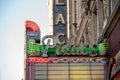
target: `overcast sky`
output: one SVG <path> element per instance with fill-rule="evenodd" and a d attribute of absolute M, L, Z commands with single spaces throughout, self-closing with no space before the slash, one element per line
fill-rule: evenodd
<path fill-rule="evenodd" d="M 41 30 L 42 36 L 49 34 L 48 28 L 49 26 L 49 20 L 48 13 L 47 0 L 0 0 L 0 64 L 0 80 L 21 80 L 22 77 L 23 79 L 23 70 L 24 50 L 24 39 L 25 21 L 27 20 L 31 20 L 35 22 L 39 25 Z"/>

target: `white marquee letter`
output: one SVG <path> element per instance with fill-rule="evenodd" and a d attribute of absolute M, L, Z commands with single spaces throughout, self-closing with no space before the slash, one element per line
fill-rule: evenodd
<path fill-rule="evenodd" d="M 63 17 L 62 13 L 59 13 L 57 16 L 55 25 L 56 24 L 58 24 L 60 22 L 64 24 L 65 24 L 65 21 Z"/>
<path fill-rule="evenodd" d="M 55 0 L 55 4 L 58 5 L 63 5 L 65 4 L 61 2 L 61 4 L 59 0 Z"/>
<path fill-rule="evenodd" d="M 59 40 L 59 36 L 64 36 L 66 34 L 62 33 L 60 33 L 56 36 L 57 39 L 57 43 L 61 45 L 62 45 L 66 42 L 65 41 L 61 41 Z"/>

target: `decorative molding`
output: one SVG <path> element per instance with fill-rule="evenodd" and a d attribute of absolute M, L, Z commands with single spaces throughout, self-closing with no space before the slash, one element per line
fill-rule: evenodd
<path fill-rule="evenodd" d="M 105 57 L 52 57 L 46 58 L 38 57 L 40 58 L 36 57 L 30 57 L 26 59 L 26 62 L 29 63 L 105 63 L 109 60 Z"/>
<path fill-rule="evenodd" d="M 103 32 L 103 37 L 104 37 L 108 38 L 112 32 L 115 27 L 116 24 L 120 18 L 120 1 L 115 7 L 113 12 L 112 13 L 109 17 L 107 23 L 107 24 Z"/>

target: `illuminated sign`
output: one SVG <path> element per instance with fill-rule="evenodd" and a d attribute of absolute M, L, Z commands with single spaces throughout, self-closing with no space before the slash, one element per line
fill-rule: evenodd
<path fill-rule="evenodd" d="M 104 77 L 105 77 L 104 64 L 102 63 L 94 63 L 96 64 L 92 63 L 70 63 L 72 62 L 68 63 L 52 63 L 48 61 L 50 61 L 49 58 L 39 58 L 41 59 L 37 58 L 36 59 L 34 58 L 30 58 L 26 61 L 30 61 L 30 63 L 28 62 L 29 64 L 27 65 L 29 65 L 26 70 L 28 71 L 27 73 L 28 79 L 26 80 L 31 80 L 29 79 L 33 80 L 31 79 L 36 80 L 91 80 L 89 79 L 94 80 L 105 80 Z M 33 62 L 34 61 L 36 62 Z M 31 78 L 32 76 L 32 79 Z"/>
<path fill-rule="evenodd" d="M 108 49 L 108 46 L 107 45 L 108 44 L 102 43 L 100 43 L 100 45 L 103 45 L 101 46 L 100 47 L 98 43 L 98 45 L 90 45 L 92 46 L 86 45 L 81 45 L 77 46 L 71 45 L 68 49 L 66 45 L 61 45 L 63 46 L 56 45 L 56 42 L 53 46 L 49 44 L 45 45 L 44 43 L 44 45 L 40 45 L 40 44 L 35 42 L 35 40 L 33 40 L 29 39 L 27 45 L 28 43 L 28 47 L 27 51 L 29 55 L 29 56 L 33 56 L 38 54 L 39 52 L 40 54 L 40 55 L 44 57 L 50 56 L 53 55 L 51 56 L 64 55 L 85 55 L 94 56 L 101 55 L 101 50 L 107 51 Z M 107 46 L 107 47 L 105 47 L 105 46 Z M 51 37 L 52 39 L 52 36 Z M 44 55 L 46 56 L 43 56 Z"/>
<path fill-rule="evenodd" d="M 56 43 L 61 45 L 62 44 L 66 44 L 67 40 L 67 0 L 54 0 L 53 9 L 53 19 L 54 17 L 53 24 L 54 24 L 53 28 L 53 32 L 54 36 L 55 36 L 59 37 L 57 39 L 58 43 Z"/>
<path fill-rule="evenodd" d="M 35 57 L 31 57 L 26 59 L 28 63 L 46 63 L 50 62 L 50 58 L 41 58 Z"/>
<path fill-rule="evenodd" d="M 26 31 L 26 36 L 27 40 L 30 39 L 39 40 L 40 42 L 40 32 L 36 32 L 28 31 L 27 33 Z"/>
<path fill-rule="evenodd" d="M 40 46 L 39 43 L 35 43 L 35 40 L 29 39 L 27 43 L 28 45 L 27 49 L 28 47 L 27 52 L 29 56 L 39 56 L 40 54 L 39 55 L 40 50 Z"/>
<path fill-rule="evenodd" d="M 35 32 L 40 32 L 39 26 L 37 25 L 38 24 L 32 21 L 28 20 L 25 22 L 26 32 L 30 31 Z"/>
<path fill-rule="evenodd" d="M 39 57 L 30 57 L 26 59 L 26 62 L 29 63 L 105 63 L 109 60 L 107 58 L 103 57 L 51 57 L 47 58 Z"/>
<path fill-rule="evenodd" d="M 40 43 L 40 32 L 33 32 L 33 31 L 28 31 L 26 32 L 26 42 L 27 44 L 26 44 L 26 52 L 27 54 L 26 55 L 28 57 L 28 54 L 29 56 L 39 56 L 40 53 L 39 53 L 40 52 L 38 47 Z M 34 44 L 34 45 L 29 45 L 31 41 L 32 44 Z M 35 44 L 34 43 L 35 43 Z"/>

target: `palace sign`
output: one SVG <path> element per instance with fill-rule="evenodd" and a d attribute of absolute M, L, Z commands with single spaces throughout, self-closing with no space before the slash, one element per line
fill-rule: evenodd
<path fill-rule="evenodd" d="M 53 9 L 53 19 L 54 17 L 53 23 L 54 27 L 53 25 L 53 35 L 59 37 L 58 42 L 57 40 L 58 44 L 62 45 L 60 44 L 66 44 L 67 40 L 67 0 L 54 0 Z"/>
<path fill-rule="evenodd" d="M 103 51 L 105 52 L 104 54 L 105 56 L 107 50 L 108 51 L 109 49 L 109 45 L 108 47 L 107 43 L 102 43 L 95 45 L 77 45 L 79 46 L 72 45 L 69 47 L 66 46 L 68 45 L 63 45 L 59 46 L 61 45 L 57 45 L 56 46 L 57 42 L 54 42 L 56 43 L 52 45 L 48 44 L 51 42 L 46 42 L 48 43 L 47 45 L 43 43 L 41 46 L 40 44 L 35 42 L 35 40 L 33 40 L 29 39 L 27 44 L 28 46 L 28 51 L 27 51 L 29 56 L 37 56 L 41 55 L 43 57 L 51 56 L 52 54 L 52 56 L 63 55 L 84 55 L 95 56 L 100 55 L 102 54 L 103 56 Z M 49 38 L 51 37 L 51 38 L 53 37 L 51 36 L 48 36 L 44 38 L 46 38 L 48 37 Z M 54 39 L 55 39 L 54 37 L 53 38 Z M 42 39 L 44 40 L 46 39 Z M 55 40 L 53 40 L 55 41 L 57 40 Z M 45 41 L 41 41 L 43 42 Z M 41 54 L 38 54 L 39 53 Z"/>

